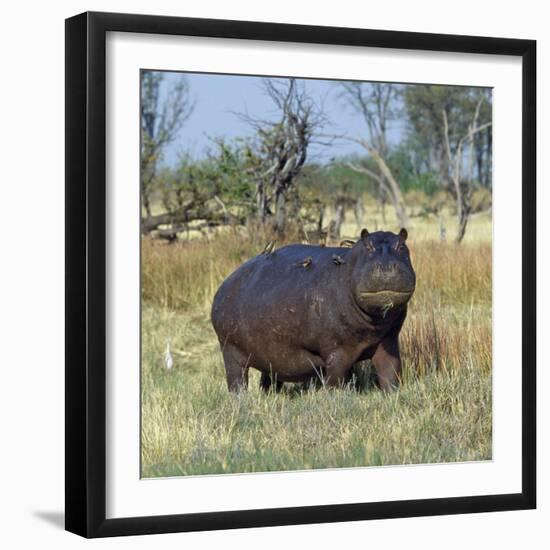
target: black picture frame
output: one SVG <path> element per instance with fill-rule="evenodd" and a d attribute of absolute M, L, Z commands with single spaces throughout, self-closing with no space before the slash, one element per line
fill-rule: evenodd
<path fill-rule="evenodd" d="M 528 509 L 536 507 L 536 161 L 536 41 L 528 40 L 279 24 L 107 13 L 84 13 L 66 20 L 66 423 L 66 530 L 87 537 L 99 537 L 315 523 Z M 106 88 L 105 43 L 107 31 L 276 41 L 518 56 L 522 61 L 523 80 L 522 163 L 522 221 L 523 239 L 522 262 L 522 492 L 511 494 L 316 506 L 106 519 L 106 412 L 106 204 L 105 145 L 106 129 L 105 92 Z"/>

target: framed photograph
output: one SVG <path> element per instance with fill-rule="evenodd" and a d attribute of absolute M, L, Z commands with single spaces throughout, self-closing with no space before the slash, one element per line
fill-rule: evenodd
<path fill-rule="evenodd" d="M 66 530 L 88 537 L 237 528 L 526 509 L 535 508 L 535 363 L 535 181 L 536 43 L 528 40 L 87 12 L 66 20 Z"/>

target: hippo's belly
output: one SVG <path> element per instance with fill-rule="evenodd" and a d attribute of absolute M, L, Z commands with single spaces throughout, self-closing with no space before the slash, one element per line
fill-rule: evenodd
<path fill-rule="evenodd" d="M 303 381 L 315 376 L 319 376 L 324 368 L 325 364 L 324 360 L 318 355 L 307 350 L 274 343 L 269 343 L 261 347 L 248 346 L 248 350 L 242 349 L 250 358 L 250 366 L 268 374 L 276 374 L 279 381 L 283 381 L 292 382 Z"/>

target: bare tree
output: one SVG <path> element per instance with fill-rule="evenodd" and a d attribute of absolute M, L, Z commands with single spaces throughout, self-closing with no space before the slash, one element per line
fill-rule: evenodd
<path fill-rule="evenodd" d="M 366 175 L 373 179 L 377 184 L 379 192 L 379 199 L 383 202 L 387 196 L 393 204 L 400 226 L 408 227 L 408 218 L 404 201 L 400 188 L 387 162 L 389 151 L 387 135 L 389 122 L 395 117 L 394 105 L 398 87 L 394 84 L 353 82 L 346 82 L 342 84 L 344 95 L 353 109 L 361 115 L 368 129 L 368 138 L 346 138 L 359 144 L 365 149 L 376 164 L 376 171 L 356 163 L 348 163 L 348 167 L 355 171 Z"/>
<path fill-rule="evenodd" d="M 142 205 L 147 217 L 151 217 L 151 196 L 158 169 L 160 159 L 167 145 L 173 141 L 184 123 L 192 113 L 194 105 L 191 98 L 188 84 L 184 77 L 180 75 L 177 81 L 163 89 L 164 74 L 160 72 L 154 71 L 143 71 L 141 81 L 141 159 L 140 172 Z"/>
<path fill-rule="evenodd" d="M 340 238 L 341 228 L 345 220 L 345 204 L 343 201 L 339 201 L 336 206 L 334 219 L 330 222 L 329 227 L 329 237 L 334 240 Z"/>
<path fill-rule="evenodd" d="M 256 131 L 256 141 L 250 152 L 256 158 L 255 167 L 257 210 L 259 220 L 264 224 L 270 217 L 273 221 L 273 229 L 280 234 L 284 234 L 287 220 L 287 200 L 306 161 L 309 147 L 313 141 L 316 131 L 324 122 L 322 111 L 307 94 L 304 86 L 291 79 L 282 80 L 264 79 L 263 84 L 266 93 L 276 108 L 278 117 L 274 120 L 268 120 L 251 116 L 247 113 L 238 115 Z"/>
<path fill-rule="evenodd" d="M 444 133 L 445 148 L 450 168 L 450 175 L 456 200 L 457 210 L 457 221 L 458 225 L 457 234 L 455 240 L 459 243 L 464 237 L 471 210 L 471 200 L 473 176 L 474 158 L 474 138 L 477 133 L 491 126 L 491 121 L 478 126 L 477 122 L 479 117 L 480 109 L 484 99 L 482 95 L 477 102 L 472 121 L 469 125 L 467 133 L 459 139 L 453 152 L 452 150 L 449 137 L 449 126 L 447 113 L 445 109 L 442 110 Z M 467 158 L 466 174 L 466 178 L 462 178 L 462 170 L 464 163 L 464 146 L 469 141 L 469 150 Z"/>
<path fill-rule="evenodd" d="M 363 226 L 363 221 L 365 214 L 365 210 L 363 201 L 362 197 L 357 197 L 353 210 L 357 229 L 358 234 Z"/>

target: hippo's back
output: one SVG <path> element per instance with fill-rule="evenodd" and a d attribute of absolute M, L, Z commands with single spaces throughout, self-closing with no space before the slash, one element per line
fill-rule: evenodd
<path fill-rule="evenodd" d="M 322 285 L 327 291 L 327 274 L 334 273 L 334 269 L 322 269 L 330 266 L 334 267 L 334 256 L 344 257 L 350 250 L 343 248 L 333 248 L 296 244 L 283 247 L 269 254 L 261 254 L 247 261 L 231 274 L 221 285 L 214 298 L 212 310 L 212 321 L 218 336 L 237 329 L 240 325 L 254 321 L 263 322 L 273 311 L 281 312 L 297 306 L 307 300 L 309 295 Z"/>

